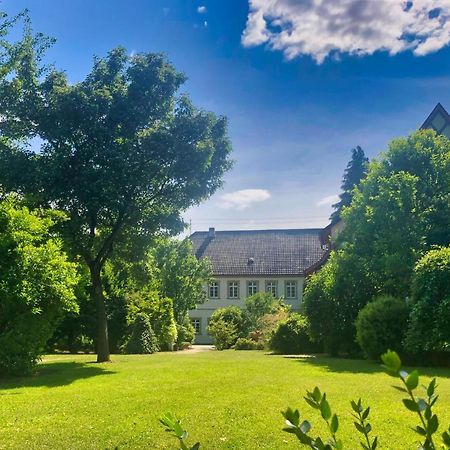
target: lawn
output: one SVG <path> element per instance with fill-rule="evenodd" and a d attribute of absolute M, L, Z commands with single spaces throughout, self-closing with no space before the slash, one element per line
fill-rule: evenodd
<path fill-rule="evenodd" d="M 299 407 L 303 416 L 312 419 L 315 430 L 321 427 L 317 412 L 308 407 L 302 397 L 306 390 L 317 385 L 328 393 L 331 406 L 341 415 L 341 434 L 352 433 L 352 438 L 344 438 L 347 449 L 358 449 L 350 412 L 349 400 L 361 397 L 372 406 L 372 424 L 379 437 L 382 449 L 415 449 L 416 438 L 410 427 L 417 419 L 401 405 L 402 394 L 390 386 L 396 381 L 383 373 L 379 365 L 364 361 L 323 358 L 306 359 L 267 355 L 263 352 L 213 351 L 201 353 L 182 352 L 172 354 L 164 353 L 148 356 L 113 356 L 113 363 L 94 364 L 92 355 L 54 355 L 46 357 L 39 368 L 39 374 L 30 378 L 0 382 L 0 449 L 112 449 L 116 448 L 176 449 L 176 443 L 164 432 L 157 419 L 162 412 L 171 411 L 180 416 L 192 439 L 200 440 L 204 449 L 286 449 L 299 448 L 292 437 L 281 431 L 283 422 L 280 411 L 289 405 Z M 450 369 L 422 369 L 421 373 L 439 378 L 439 401 L 436 410 L 444 424 L 450 424 Z"/>

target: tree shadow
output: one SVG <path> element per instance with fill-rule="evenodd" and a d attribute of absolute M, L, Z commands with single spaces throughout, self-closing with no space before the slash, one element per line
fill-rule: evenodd
<path fill-rule="evenodd" d="M 329 372 L 338 373 L 360 373 L 364 374 L 383 373 L 385 371 L 381 363 L 366 360 L 345 358 L 329 357 L 322 355 L 288 355 L 283 358 L 291 359 L 299 363 L 308 364 L 315 366 L 319 366 Z M 414 369 L 417 369 L 421 375 L 432 377 L 445 378 L 450 378 L 450 368 L 434 367 L 426 367 L 416 366 L 412 367 L 406 366 L 403 368 L 408 372 Z"/>
<path fill-rule="evenodd" d="M 85 363 L 70 361 L 64 361 L 62 362 L 54 362 L 39 364 L 36 373 L 28 377 L 0 378 L 0 390 L 0 395 L 9 395 L 14 393 L 1 392 L 6 389 L 12 389 L 26 387 L 55 387 L 68 385 L 78 380 L 103 375 L 111 375 L 116 372 L 108 370 L 94 363 Z"/>

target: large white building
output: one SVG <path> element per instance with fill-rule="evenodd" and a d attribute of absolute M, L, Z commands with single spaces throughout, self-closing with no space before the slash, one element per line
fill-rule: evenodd
<path fill-rule="evenodd" d="M 213 341 L 207 333 L 208 320 L 216 309 L 232 305 L 244 308 L 246 297 L 260 291 L 270 292 L 276 297 L 284 297 L 285 302 L 292 306 L 292 310 L 298 310 L 301 304 L 305 277 L 325 262 L 329 254 L 330 237 L 336 227 L 329 226 L 324 229 L 261 230 L 239 231 L 216 231 L 212 228 L 204 232 L 194 232 L 191 237 L 194 252 L 198 258 L 206 257 L 211 261 L 214 280 L 207 288 L 207 300 L 189 313 L 197 333 L 196 343 L 208 344 Z"/>

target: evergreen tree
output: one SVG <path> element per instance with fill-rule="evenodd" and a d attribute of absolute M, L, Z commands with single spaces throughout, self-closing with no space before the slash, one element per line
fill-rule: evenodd
<path fill-rule="evenodd" d="M 352 150 L 352 156 L 344 172 L 341 186 L 342 192 L 339 197 L 341 199 L 337 203 L 332 205 L 335 210 L 330 217 L 331 222 L 337 222 L 340 218 L 341 212 L 343 208 L 349 206 L 351 203 L 353 195 L 353 189 L 358 186 L 365 177 L 367 173 L 368 159 L 365 155 L 363 149 L 359 146 L 358 146 Z"/>

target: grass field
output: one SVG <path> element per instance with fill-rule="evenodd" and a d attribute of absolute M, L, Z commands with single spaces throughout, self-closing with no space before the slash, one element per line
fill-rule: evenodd
<path fill-rule="evenodd" d="M 349 401 L 361 397 L 372 406 L 372 424 L 379 437 L 382 449 L 416 449 L 416 437 L 409 427 L 416 424 L 415 416 L 404 409 L 401 400 L 402 394 L 391 387 L 396 381 L 384 374 L 378 365 L 365 361 L 324 358 L 306 359 L 267 355 L 262 352 L 231 351 L 198 353 L 182 352 L 172 354 L 162 353 L 149 356 L 113 356 L 113 363 L 94 364 L 92 355 L 54 355 L 46 357 L 40 366 L 38 375 L 25 379 L 0 381 L 0 449 L 29 449 L 176 449 L 176 443 L 164 432 L 157 419 L 162 412 L 171 411 L 183 419 L 183 423 L 190 433 L 190 442 L 201 441 L 203 449 L 291 449 L 299 447 L 292 437 L 281 431 L 283 420 L 279 412 L 289 405 L 299 408 L 303 417 L 312 419 L 315 430 L 321 427 L 317 412 L 306 405 L 302 397 L 305 391 L 317 385 L 328 393 L 330 403 L 341 419 L 341 434 L 351 431 L 353 438 L 345 438 L 346 449 L 358 449 L 357 438 L 353 430 Z M 450 424 L 450 370 L 424 368 L 420 373 L 438 377 L 440 398 L 436 409 L 443 424 Z"/>

